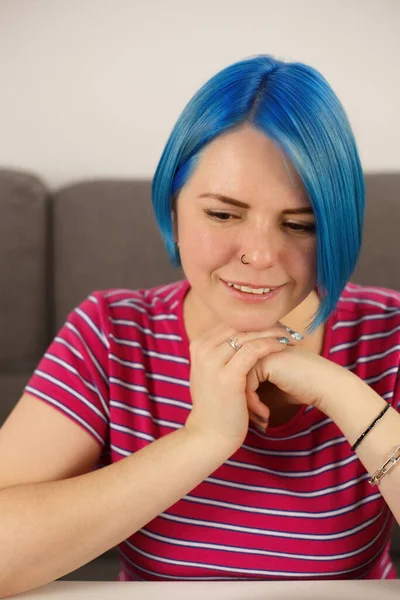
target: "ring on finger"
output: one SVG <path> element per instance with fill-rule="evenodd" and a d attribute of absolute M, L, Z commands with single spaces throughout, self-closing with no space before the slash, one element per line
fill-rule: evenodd
<path fill-rule="evenodd" d="M 235 351 L 237 351 L 242 347 L 242 343 L 241 345 L 236 338 L 230 337 L 228 341 L 229 343 Z"/>
<path fill-rule="evenodd" d="M 284 326 L 285 328 L 294 340 L 300 341 L 304 339 L 304 337 L 303 335 L 296 332 L 290 328 L 286 326 Z"/>

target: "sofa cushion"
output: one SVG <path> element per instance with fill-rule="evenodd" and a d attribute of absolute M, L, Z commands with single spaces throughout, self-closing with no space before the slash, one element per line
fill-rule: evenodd
<path fill-rule="evenodd" d="M 49 250 L 47 244 L 47 192 L 45 187 L 37 177 L 28 174 L 10 170 L 2 169 L 0 173 L 0 238 L 1 242 L 0 263 L 0 279 L 2 283 L 0 297 L 0 329 L 1 333 L 0 356 L 0 374 L 27 371 L 34 368 L 44 351 L 49 340 L 46 269 Z"/>
<path fill-rule="evenodd" d="M 54 247 L 54 277 L 55 329 L 59 329 L 69 311 L 86 297 L 92 290 L 116 287 L 133 288 L 151 287 L 183 278 L 182 270 L 173 267 L 170 263 L 152 211 L 150 181 L 113 181 L 107 180 L 76 184 L 63 189 L 54 195 L 53 209 Z"/>
<path fill-rule="evenodd" d="M 364 285 L 375 285 L 400 290 L 399 237 L 398 229 L 400 220 L 400 173 L 385 173 L 373 174 L 365 174 L 366 192 L 366 206 L 362 248 L 357 266 L 351 279 L 356 283 Z"/>
<path fill-rule="evenodd" d="M 21 396 L 25 386 L 29 380 L 32 374 L 32 370 L 31 370 L 19 373 L 0 373 L 0 428 L 8 416 Z"/>

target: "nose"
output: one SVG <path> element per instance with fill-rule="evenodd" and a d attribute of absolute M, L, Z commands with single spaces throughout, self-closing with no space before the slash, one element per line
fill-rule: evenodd
<path fill-rule="evenodd" d="M 245 255 L 245 260 L 251 264 L 256 269 L 261 270 L 273 267 L 277 264 L 284 243 L 281 234 L 271 228 L 259 227 L 255 230 L 247 231 L 241 242 L 239 249 L 239 256 Z"/>

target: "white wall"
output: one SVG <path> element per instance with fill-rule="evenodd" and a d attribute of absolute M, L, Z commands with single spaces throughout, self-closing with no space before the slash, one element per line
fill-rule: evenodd
<path fill-rule="evenodd" d="M 305 62 L 319 69 L 329 81 L 344 104 L 356 135 L 365 171 L 400 171 L 400 34 L 400 0 L 63 0 L 0 0 L 0 166 L 23 168 L 39 173 L 49 185 L 56 186 L 89 177 L 151 177 L 166 139 L 183 106 L 206 79 L 231 62 L 257 53 L 270 53 L 280 58 Z"/>

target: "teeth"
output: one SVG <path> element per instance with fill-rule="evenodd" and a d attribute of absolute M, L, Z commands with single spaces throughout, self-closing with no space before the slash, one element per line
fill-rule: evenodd
<path fill-rule="evenodd" d="M 246 286 L 242 286 L 228 282 L 228 285 L 243 292 L 261 295 L 261 294 L 270 292 L 272 290 L 276 288 L 251 288 Z"/>

